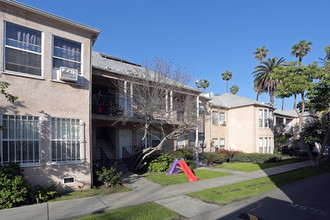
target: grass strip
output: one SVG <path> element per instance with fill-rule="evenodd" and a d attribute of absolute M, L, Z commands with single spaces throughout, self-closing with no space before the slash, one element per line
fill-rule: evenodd
<path fill-rule="evenodd" d="M 327 163 L 318 168 L 307 167 L 297 170 L 285 173 L 253 180 L 238 183 L 216 188 L 190 193 L 188 195 L 202 200 L 208 202 L 212 203 L 216 203 L 220 205 L 227 205 L 234 202 L 240 201 L 247 198 L 255 196 L 262 193 L 270 191 L 277 188 L 297 181 L 305 178 L 320 174 L 330 169 L 330 163 Z"/>
<path fill-rule="evenodd" d="M 94 196 L 98 196 L 108 194 L 131 191 L 132 190 L 128 188 L 123 186 L 118 186 L 120 187 L 112 187 L 110 188 L 106 187 L 102 187 L 94 188 L 83 190 L 79 190 L 63 194 L 58 196 L 53 199 L 48 201 L 48 202 L 52 202 L 66 200 L 76 199 L 90 197 Z"/>
<path fill-rule="evenodd" d="M 147 203 L 149 204 L 145 204 L 117 209 L 98 214 L 93 214 L 79 218 L 81 220 L 104 220 L 108 219 L 117 220 L 156 220 L 154 219 L 161 220 L 168 220 L 178 218 L 180 217 L 179 214 L 162 206 L 155 203 Z"/>
<path fill-rule="evenodd" d="M 218 168 L 222 168 L 226 169 L 235 170 L 241 171 L 248 172 L 265 169 L 274 167 L 284 165 L 301 162 L 306 161 L 306 159 L 302 158 L 291 158 L 289 159 L 285 159 L 277 162 L 257 163 L 256 164 L 252 163 L 230 163 L 218 165 L 214 166 L 214 167 Z"/>
<path fill-rule="evenodd" d="M 182 183 L 189 182 L 188 177 L 183 173 L 178 174 L 174 175 L 166 175 L 166 173 L 155 173 L 151 174 L 146 174 L 142 176 L 152 181 L 165 186 L 170 185 L 178 184 Z M 231 174 L 215 171 L 205 170 L 201 170 L 195 169 L 194 171 L 195 175 L 199 178 L 199 180 L 214 178 L 219 177 L 230 175 Z"/>

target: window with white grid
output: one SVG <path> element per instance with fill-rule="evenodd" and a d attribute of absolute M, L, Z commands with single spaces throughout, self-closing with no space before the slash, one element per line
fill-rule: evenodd
<path fill-rule="evenodd" d="M 52 118 L 51 127 L 51 162 L 56 163 L 73 163 L 81 161 L 81 141 L 80 120 L 78 119 L 54 118 Z"/>
<path fill-rule="evenodd" d="M 41 157 L 40 142 L 40 126 L 39 117 L 32 116 L 12 115 L 0 115 L 0 124 L 2 129 L 0 131 L 0 159 L 1 165 L 6 164 L 10 162 L 16 162 L 21 164 L 21 166 L 38 165 L 40 162 Z"/>

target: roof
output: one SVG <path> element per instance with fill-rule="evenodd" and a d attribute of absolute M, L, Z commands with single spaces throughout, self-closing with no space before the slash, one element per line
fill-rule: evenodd
<path fill-rule="evenodd" d="M 289 110 L 285 110 L 283 111 L 279 109 L 277 109 L 274 111 L 274 115 L 275 114 L 283 116 L 297 118 L 298 116 L 295 110 L 293 109 Z M 309 116 L 309 112 L 304 112 L 304 116 Z"/>
<path fill-rule="evenodd" d="M 100 32 L 98 29 L 87 26 L 71 20 L 55 15 L 27 5 L 11 0 L 0 0 L 0 2 L 2 2 L 15 7 L 40 15 L 45 16 L 51 19 L 74 26 L 78 28 L 86 30 L 94 33 L 93 40 L 95 42 Z"/>
<path fill-rule="evenodd" d="M 211 105 L 226 108 L 233 108 L 247 106 L 252 105 L 256 105 L 270 108 L 274 108 L 268 104 L 267 104 L 260 102 L 244 97 L 228 93 L 225 93 L 221 95 L 205 94 L 207 95 L 211 98 L 210 103 Z"/>
<path fill-rule="evenodd" d="M 144 68 L 141 65 L 127 61 L 126 60 L 111 56 L 105 54 L 100 52 L 92 51 L 92 64 L 93 68 L 99 69 L 105 71 L 122 75 L 127 76 L 134 76 L 138 78 L 144 71 L 143 72 Z M 184 84 L 181 85 L 185 89 L 186 89 L 199 93 L 201 92 L 199 90 Z M 157 73 L 151 72 L 153 73 L 155 78 L 157 77 Z M 152 79 L 152 73 L 150 79 L 151 81 Z M 179 82 L 175 82 L 176 85 Z"/>

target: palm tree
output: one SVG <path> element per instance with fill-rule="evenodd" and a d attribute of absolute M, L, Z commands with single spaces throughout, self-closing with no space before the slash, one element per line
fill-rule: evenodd
<path fill-rule="evenodd" d="M 302 62 L 302 58 L 308 54 L 311 50 L 311 48 L 312 42 L 308 42 L 304 40 L 303 40 L 296 44 L 291 48 L 291 55 L 292 55 L 299 58 L 299 62 L 301 63 Z"/>
<path fill-rule="evenodd" d="M 262 60 L 267 57 L 267 56 L 269 52 L 269 50 L 265 48 L 265 45 L 259 48 L 256 48 L 256 51 L 254 52 L 253 53 L 255 57 L 259 62 L 260 64 Z"/>
<path fill-rule="evenodd" d="M 239 89 L 240 88 L 236 85 L 234 85 L 230 87 L 230 92 L 235 95 L 238 93 Z"/>
<path fill-rule="evenodd" d="M 251 74 L 254 74 L 254 79 L 255 91 L 256 89 L 258 95 L 257 100 L 260 94 L 264 92 L 269 93 L 270 97 L 270 101 L 273 106 L 274 104 L 274 99 L 275 91 L 276 87 L 280 82 L 277 80 L 272 79 L 270 76 L 273 72 L 275 68 L 279 67 L 284 60 L 284 58 L 283 57 L 279 59 L 278 60 L 278 56 L 273 58 L 269 58 L 267 61 L 263 61 L 259 66 L 255 67 L 255 71 Z"/>
<path fill-rule="evenodd" d="M 201 88 L 203 89 L 203 93 L 205 93 L 205 90 L 209 87 L 209 83 L 208 80 L 204 79 L 199 79 L 201 80 L 195 80 L 195 83 L 196 87 L 200 89 Z"/>
<path fill-rule="evenodd" d="M 229 72 L 227 69 L 226 72 L 222 73 L 222 79 L 225 80 L 226 80 L 227 84 L 227 94 L 228 92 L 228 82 L 232 77 L 232 72 Z"/>

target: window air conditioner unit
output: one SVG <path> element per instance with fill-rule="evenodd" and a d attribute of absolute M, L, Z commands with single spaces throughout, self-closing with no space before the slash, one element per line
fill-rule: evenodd
<path fill-rule="evenodd" d="M 222 125 L 226 125 L 226 121 L 220 121 L 221 126 Z"/>
<path fill-rule="evenodd" d="M 76 69 L 74 69 L 66 67 L 61 66 L 59 70 L 59 79 L 64 81 L 77 82 L 78 80 L 78 70 Z"/>

